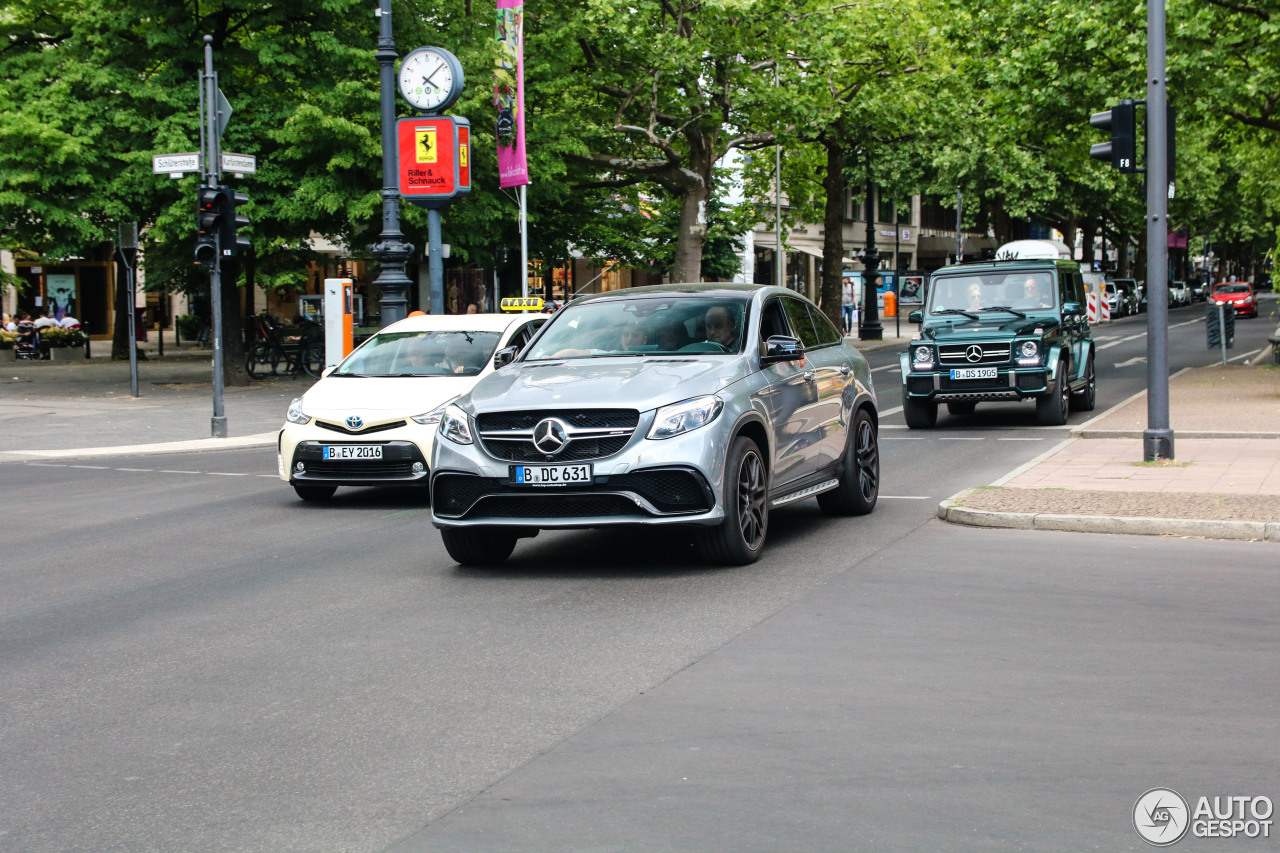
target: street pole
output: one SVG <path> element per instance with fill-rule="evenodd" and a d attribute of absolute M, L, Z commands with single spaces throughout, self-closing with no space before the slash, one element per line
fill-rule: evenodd
<path fill-rule="evenodd" d="M 1147 133 L 1146 193 L 1147 197 L 1147 277 L 1148 299 L 1147 335 L 1148 426 L 1143 435 L 1144 462 L 1174 459 L 1174 434 L 1169 422 L 1167 265 L 1168 207 L 1167 145 L 1166 34 L 1165 0 L 1148 0 L 1147 99 L 1146 113 Z"/>
<path fill-rule="evenodd" d="M 128 310 L 127 322 L 128 332 L 131 397 L 139 397 L 136 337 L 136 278 L 135 274 L 138 245 L 137 221 L 126 223 L 122 222 L 118 223 L 118 248 L 126 270 Z"/>
<path fill-rule="evenodd" d="M 876 273 L 879 268 L 879 253 L 875 243 L 875 217 L 874 190 L 869 169 L 866 184 L 866 230 L 867 244 L 862 259 L 864 263 L 864 293 L 863 308 L 860 314 L 859 340 L 883 340 L 883 328 L 880 322 L 876 281 Z"/>
<path fill-rule="evenodd" d="M 430 305 L 431 313 L 438 316 L 444 314 L 443 271 L 443 255 L 440 210 L 433 208 L 427 210 L 428 216 L 428 240 Z"/>
<path fill-rule="evenodd" d="M 210 275 L 211 327 L 213 354 L 213 412 L 211 422 L 211 436 L 215 438 L 227 438 L 227 422 L 225 416 L 223 394 L 224 389 L 223 366 L 224 353 L 222 343 L 221 266 L 222 250 L 220 236 L 216 231 L 214 237 L 215 253 Z M 205 53 L 204 100 L 207 124 L 204 181 L 205 185 L 211 187 L 219 186 L 221 173 L 219 136 L 217 114 L 217 80 L 213 70 L 212 36 L 204 37 Z"/>
<path fill-rule="evenodd" d="M 380 294 L 381 323 L 384 327 L 407 316 L 406 292 L 411 283 L 405 272 L 405 265 L 415 248 L 403 242 L 399 221 L 399 194 L 396 177 L 395 64 L 397 57 L 392 31 L 391 0 L 379 0 L 378 14 L 380 27 L 376 54 L 380 68 L 380 85 L 383 171 L 382 206 L 382 229 L 379 242 L 370 246 L 370 253 L 380 266 L 378 277 L 374 281 Z M 436 303 L 436 293 L 433 285 L 432 304 Z"/>
<path fill-rule="evenodd" d="M 781 150 L 780 143 L 775 140 L 775 285 L 784 287 L 783 244 L 781 233 Z M 775 89 L 779 84 L 778 70 L 775 62 L 774 71 L 774 83 Z"/>
<path fill-rule="evenodd" d="M 957 191 L 956 226 L 956 246 L 955 263 L 961 263 L 963 258 L 962 216 L 962 191 L 958 185 Z"/>

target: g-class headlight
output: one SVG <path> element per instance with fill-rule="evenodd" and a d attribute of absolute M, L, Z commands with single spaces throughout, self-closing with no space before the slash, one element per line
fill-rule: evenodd
<path fill-rule="evenodd" d="M 470 428 L 468 416 L 462 409 L 455 405 L 450 404 L 445 407 L 440 419 L 439 435 L 455 443 L 463 445 L 471 445 L 474 441 Z"/>
<path fill-rule="evenodd" d="M 298 424 L 307 424 L 311 420 L 310 416 L 305 415 L 302 410 L 302 405 L 303 397 L 293 399 L 286 412 L 286 420 L 291 423 Z"/>
<path fill-rule="evenodd" d="M 723 408 L 723 399 L 710 395 L 684 401 L 659 408 L 656 413 L 654 422 L 647 435 L 648 439 L 663 439 L 676 436 L 704 426 L 714 420 Z"/>
<path fill-rule="evenodd" d="M 1023 342 L 1019 346 L 1019 356 L 1025 358 L 1031 358 L 1038 357 L 1039 353 L 1039 347 L 1037 342 L 1028 340 Z"/>
<path fill-rule="evenodd" d="M 917 346 L 913 351 L 913 362 L 918 365 L 930 365 L 933 360 L 933 355 L 932 348 L 928 346 Z"/>

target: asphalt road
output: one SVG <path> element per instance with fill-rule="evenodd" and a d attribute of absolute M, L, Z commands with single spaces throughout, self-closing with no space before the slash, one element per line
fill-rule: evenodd
<path fill-rule="evenodd" d="M 1067 430 L 1036 427 L 1030 403 L 909 433 L 897 413 L 885 416 L 882 503 L 868 519 L 827 520 L 812 500 L 774 512 L 766 557 L 749 568 L 706 569 L 680 533 L 559 532 L 523 542 L 503 570 L 460 570 L 445 555 L 421 494 L 343 490 L 330 505 L 301 504 L 274 476 L 274 452 L 261 450 L 7 466 L 0 501 L 9 537 L 0 605 L 0 849 L 28 851 L 285 851 L 1143 849 L 1128 816 L 1136 797 L 1156 784 L 1208 795 L 1280 795 L 1274 647 L 1280 580 L 1269 545 L 961 529 L 935 521 L 937 500 L 993 479 L 1050 448 Z M 1145 384 L 1141 317 L 1099 329 L 1099 412 Z M 1171 367 L 1210 363 L 1198 307 L 1172 312 Z M 896 408 L 896 355 L 873 354 L 883 408 Z M 1236 355 L 1261 347 L 1265 322 L 1243 321 Z M 1179 849 L 1253 848 L 1187 839 Z"/>

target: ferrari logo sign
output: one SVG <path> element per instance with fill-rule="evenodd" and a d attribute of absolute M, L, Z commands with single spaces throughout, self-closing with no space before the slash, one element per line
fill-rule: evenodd
<path fill-rule="evenodd" d="M 435 127 L 428 128 L 415 128 L 415 141 L 416 163 L 421 164 L 434 164 L 438 162 L 437 131 Z"/>
<path fill-rule="evenodd" d="M 397 172 L 399 193 L 404 200 L 426 208 L 439 209 L 445 207 L 457 196 L 470 193 L 469 145 L 469 125 L 464 118 L 452 116 L 427 116 L 401 119 L 397 122 Z"/>

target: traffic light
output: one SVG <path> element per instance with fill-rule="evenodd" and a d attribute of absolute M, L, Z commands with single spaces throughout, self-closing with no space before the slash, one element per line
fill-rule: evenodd
<path fill-rule="evenodd" d="M 226 197 L 225 204 L 226 213 L 221 222 L 221 244 L 224 256 L 236 256 L 249 248 L 250 242 L 248 238 L 238 234 L 239 230 L 248 228 L 250 224 L 248 217 L 239 211 L 241 207 L 249 202 L 248 196 L 234 191 L 229 187 L 222 187 Z"/>
<path fill-rule="evenodd" d="M 223 188 L 201 185 L 198 190 L 197 213 L 197 240 L 194 255 L 194 261 L 197 265 L 212 266 L 217 256 L 216 238 L 222 226 L 225 210 L 226 197 Z"/>
<path fill-rule="evenodd" d="M 1093 144 L 1090 149 L 1090 156 L 1095 159 L 1106 161 L 1123 173 L 1133 173 L 1137 171 L 1136 160 L 1136 128 L 1135 101 L 1127 99 L 1120 102 L 1108 110 L 1092 114 L 1090 118 L 1090 125 L 1095 128 L 1110 131 L 1110 142 Z"/>

